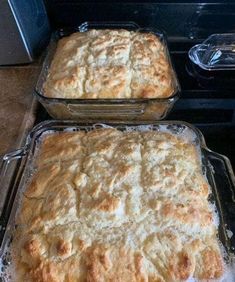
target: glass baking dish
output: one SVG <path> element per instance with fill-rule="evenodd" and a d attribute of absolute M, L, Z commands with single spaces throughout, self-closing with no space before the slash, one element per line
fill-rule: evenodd
<path fill-rule="evenodd" d="M 201 44 L 196 45 L 191 48 L 188 53 L 190 60 L 201 68 L 208 71 L 225 70 L 235 70 L 235 33 L 228 33 L 226 34 L 214 34 L 210 36 Z"/>
<path fill-rule="evenodd" d="M 235 70 L 229 69 L 231 70 L 214 70 L 208 71 L 203 69 L 191 61 L 190 60 L 186 66 L 186 70 L 189 75 L 195 79 L 198 85 L 202 88 L 209 90 L 224 90 L 222 91 L 230 90 L 234 90 L 235 88 Z"/>
<path fill-rule="evenodd" d="M 225 258 L 226 264 L 230 266 L 234 261 L 235 255 L 234 251 L 235 241 L 232 231 L 235 231 L 234 221 L 235 217 L 235 179 L 230 162 L 227 158 L 208 149 L 202 134 L 194 127 L 188 123 L 177 121 L 163 121 L 161 122 L 155 122 L 151 124 L 134 122 L 127 124 L 123 124 L 112 122 L 107 122 L 105 126 L 111 126 L 121 130 L 153 130 L 167 132 L 186 138 L 196 146 L 201 158 L 202 170 L 208 181 L 212 189 L 209 200 L 211 203 L 215 203 L 219 218 L 219 238 L 222 244 L 226 254 Z M 8 193 L 0 218 L 0 256 L 2 264 L 0 277 L 5 281 L 10 281 L 5 278 L 8 267 L 11 263 L 9 248 L 15 227 L 15 218 L 22 194 L 32 174 L 32 168 L 34 167 L 35 157 L 42 135 L 49 133 L 51 134 L 63 131 L 80 131 L 82 130 L 89 131 L 95 128 L 99 128 L 104 126 L 103 124 L 82 123 L 78 123 L 74 121 L 46 121 L 36 126 L 29 135 L 24 147 L 14 152 L 5 155 L 1 172 L 2 180 L 1 190 L 5 189 Z M 2 172 L 7 171 L 9 164 L 13 161 L 17 161 L 17 167 L 14 171 L 11 183 L 5 182 Z M 229 282 L 234 281 L 235 277 L 231 278 L 231 272 L 227 272 L 229 276 L 228 280 L 221 280 Z"/>
<path fill-rule="evenodd" d="M 48 49 L 48 53 L 45 59 L 35 90 L 35 94 L 37 99 L 45 108 L 49 114 L 51 116 L 55 119 L 67 119 L 80 120 L 84 119 L 95 120 L 103 120 L 107 119 L 116 120 L 160 120 L 166 117 L 173 105 L 179 99 L 180 88 L 178 80 L 170 58 L 165 35 L 161 32 L 157 30 L 148 28 L 140 28 L 136 23 L 130 22 L 86 22 L 75 28 L 65 29 L 61 29 L 53 35 Z M 51 62 L 57 46 L 57 40 L 74 32 L 84 32 L 90 29 L 124 29 L 141 32 L 149 32 L 155 34 L 160 40 L 165 48 L 165 51 L 171 68 L 173 85 L 173 92 L 171 96 L 167 98 L 139 99 L 74 99 L 54 98 L 44 97 L 43 85 L 46 80 Z"/>
<path fill-rule="evenodd" d="M 190 59 L 189 63 L 186 67 L 189 74 L 196 79 L 199 85 L 203 88 L 215 90 L 235 90 L 235 34 L 213 34 L 206 40 L 201 44 L 193 46 L 190 50 L 188 54 Z"/>

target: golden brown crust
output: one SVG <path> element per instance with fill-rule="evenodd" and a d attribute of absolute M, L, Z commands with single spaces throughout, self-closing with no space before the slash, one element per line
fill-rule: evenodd
<path fill-rule="evenodd" d="M 217 231 L 212 210 L 208 202 L 209 186 L 202 173 L 199 156 L 195 146 L 182 138 L 170 134 L 153 131 L 133 132 L 124 132 L 111 128 L 102 128 L 88 132 L 66 132 L 45 136 L 38 153 L 37 168 L 23 196 L 23 200 L 17 221 L 17 228 L 13 242 L 14 259 L 18 281 L 35 282 L 90 281 L 145 282 L 182 282 L 190 277 L 207 280 L 222 277 L 224 270 L 222 256 L 216 236 Z"/>
<path fill-rule="evenodd" d="M 124 248 L 116 248 L 113 250 L 107 249 L 102 246 L 95 246 L 97 247 L 92 247 L 87 250 L 86 258 L 87 274 L 87 281 L 91 282 L 108 281 L 123 281 L 144 282 L 148 281 L 147 275 L 143 270 L 143 258 L 141 254 L 133 252 Z M 119 263 L 115 262 L 119 259 Z"/>
<path fill-rule="evenodd" d="M 107 195 L 96 204 L 95 203 L 95 207 L 99 210 L 106 212 L 111 212 L 117 209 L 119 205 L 120 201 L 120 199 L 107 194 Z"/>
<path fill-rule="evenodd" d="M 204 249 L 199 255 L 198 260 L 198 264 L 196 265 L 195 276 L 199 279 L 203 280 L 215 279 L 219 279 L 222 275 L 224 270 L 223 267 L 223 262 L 221 257 L 218 253 L 218 246 L 215 245 L 214 248 L 210 247 Z"/>
<path fill-rule="evenodd" d="M 163 45 L 155 34 L 147 33 L 131 32 L 124 30 L 92 30 L 82 33 L 75 33 L 67 37 L 60 40 L 46 81 L 44 85 L 45 96 L 61 98 L 82 98 L 86 99 L 105 98 L 111 99 L 122 98 L 163 98 L 171 96 L 174 90 L 173 72 L 167 58 L 166 51 Z"/>
<path fill-rule="evenodd" d="M 30 278 L 31 276 L 33 281 L 42 282 L 56 282 L 58 281 L 57 276 L 57 269 L 55 265 L 51 263 L 50 264 L 46 264 L 40 263 L 38 267 L 34 269 L 30 270 L 29 275 Z"/>
<path fill-rule="evenodd" d="M 193 273 L 195 267 L 191 259 L 187 253 L 182 251 L 183 252 L 178 253 L 178 255 L 175 259 L 175 257 L 171 257 L 169 260 L 169 270 L 170 276 L 175 278 L 177 280 L 187 280 L 191 273 Z"/>

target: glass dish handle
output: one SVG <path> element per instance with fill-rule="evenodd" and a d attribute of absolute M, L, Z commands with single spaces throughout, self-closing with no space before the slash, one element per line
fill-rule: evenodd
<path fill-rule="evenodd" d="M 219 201 L 218 206 L 221 211 L 222 216 L 222 220 L 226 223 L 225 228 L 225 233 L 224 237 L 225 237 L 228 243 L 227 249 L 235 256 L 235 234 L 232 233 L 231 230 L 235 231 L 235 178 L 233 170 L 231 164 L 229 160 L 226 156 L 221 155 L 208 149 L 206 149 L 207 158 L 211 167 L 215 189 L 216 197 Z"/>
<path fill-rule="evenodd" d="M 68 104 L 67 106 L 70 112 L 75 115 L 79 116 L 95 117 L 99 115 L 100 114 L 108 116 L 113 115 L 117 115 L 117 114 L 121 116 L 132 115 L 140 115 L 144 113 L 146 105 L 144 104 L 118 104 L 114 105 L 110 104 L 101 104 L 103 105 L 95 104 L 90 105 L 86 104 Z"/>
<path fill-rule="evenodd" d="M 215 180 L 217 185 L 222 184 L 223 188 L 227 187 L 227 192 L 230 192 L 231 197 L 230 199 L 233 204 L 235 209 L 235 178 L 231 163 L 229 159 L 225 156 L 212 151 L 208 149 L 207 148 L 207 153 L 208 159 L 213 167 L 216 167 L 216 174 L 214 174 Z"/>
<path fill-rule="evenodd" d="M 235 236 L 234 232 L 235 222 L 235 178 L 231 164 L 228 158 L 224 156 L 205 148 L 208 164 L 210 171 L 212 175 L 213 191 L 213 196 L 217 203 L 217 207 L 219 210 L 220 220 L 222 223 L 223 229 L 220 230 L 220 235 L 223 240 L 224 247 L 225 247 L 227 252 L 235 259 Z"/>
<path fill-rule="evenodd" d="M 140 28 L 140 26 L 136 23 L 132 21 L 105 21 L 101 22 L 91 21 L 86 21 L 88 22 L 83 22 L 79 27 L 79 31 L 82 32 L 89 30 L 89 29 L 104 28 L 110 29 L 111 28 L 120 28 L 132 30 L 136 30 Z"/>
<path fill-rule="evenodd" d="M 25 148 L 23 148 L 11 152 L 3 156 L 0 160 L 0 177 L 1 181 L 0 190 L 1 197 L 0 198 L 0 217 L 2 220 L 3 208 L 5 214 L 8 204 L 9 203 L 10 203 L 13 196 L 13 191 L 10 191 L 9 188 L 11 184 L 13 174 L 15 171 L 16 167 L 12 166 L 14 161 L 21 159 L 26 155 L 26 151 Z"/>
<path fill-rule="evenodd" d="M 22 158 L 24 155 L 25 157 L 25 149 L 23 148 L 21 148 L 6 154 L 2 157 L 0 161 L 1 161 L 0 168 L 0 176 L 3 182 L 2 183 L 4 182 L 4 178 L 7 172 L 10 161 L 11 163 L 14 160 Z M 1 185 L 1 189 L 2 187 L 4 185 Z"/>
<path fill-rule="evenodd" d="M 191 61 L 197 65 L 203 64 L 202 63 L 201 59 L 206 50 L 207 50 L 208 46 L 205 44 L 196 44 L 198 45 L 194 45 L 189 51 L 188 54 Z"/>

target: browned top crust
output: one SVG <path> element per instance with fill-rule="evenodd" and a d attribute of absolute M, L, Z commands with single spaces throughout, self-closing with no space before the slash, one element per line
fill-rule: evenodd
<path fill-rule="evenodd" d="M 87 99 L 102 98 L 123 98 L 165 98 L 172 95 L 174 89 L 173 76 L 173 72 L 170 65 L 163 45 L 160 41 L 157 36 L 151 33 L 143 33 L 124 30 L 91 30 L 87 32 L 78 32 L 59 40 L 56 52 L 51 65 L 47 79 L 44 85 L 44 92 L 46 97 L 69 98 L 83 98 Z"/>
<path fill-rule="evenodd" d="M 170 282 L 185 281 L 191 277 L 201 280 L 207 281 L 221 277 L 224 271 L 223 261 L 217 238 L 217 233 L 212 210 L 207 199 L 210 188 L 203 175 L 196 147 L 182 138 L 170 134 L 151 131 L 147 132 L 124 132 L 111 128 L 94 130 L 87 133 L 81 132 L 50 134 L 44 138 L 38 154 L 36 171 L 24 194 L 21 208 L 17 220 L 17 229 L 13 242 L 13 251 L 17 281 L 34 282 L 73 282 L 104 282 L 108 281 L 125 282 Z"/>

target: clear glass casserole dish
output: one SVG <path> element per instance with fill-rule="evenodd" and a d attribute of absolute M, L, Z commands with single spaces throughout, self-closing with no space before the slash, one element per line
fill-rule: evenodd
<path fill-rule="evenodd" d="M 222 244 L 226 254 L 225 259 L 228 269 L 224 282 L 229 282 L 234 281 L 235 277 L 233 271 L 235 241 L 232 231 L 234 232 L 235 204 L 235 178 L 229 160 L 225 157 L 210 150 L 206 147 L 205 141 L 201 133 L 195 128 L 189 124 L 177 121 L 163 121 L 150 124 L 144 123 L 141 124 L 137 123 L 122 124 L 107 122 L 106 125 L 115 127 L 120 130 L 155 130 L 161 132 L 168 132 L 172 134 L 186 138 L 196 146 L 201 157 L 202 166 L 202 170 L 208 181 L 212 189 L 209 200 L 213 204 L 215 204 L 219 219 L 219 239 Z M 0 276 L 3 281 L 11 281 L 8 275 L 8 268 L 11 263 L 11 259 L 9 251 L 13 233 L 15 229 L 15 217 L 21 202 L 21 196 L 32 174 L 32 167 L 34 167 L 35 157 L 42 135 L 49 133 L 51 134 L 63 131 L 80 131 L 82 130 L 89 131 L 95 128 L 103 127 L 103 124 L 77 123 L 73 121 L 46 121 L 35 127 L 29 135 L 23 148 L 4 156 L 1 171 L 2 184 L 1 185 L 1 193 L 4 189 L 7 193 L 7 197 L 4 204 L 4 208 L 1 210 L 0 225 L 0 244 L 1 272 Z M 11 183 L 5 182 L 4 173 L 8 170 L 9 165 L 12 161 L 17 161 L 17 167 L 14 171 Z"/>
<path fill-rule="evenodd" d="M 48 49 L 48 53 L 45 59 L 35 90 L 35 94 L 37 99 L 45 108 L 49 114 L 51 116 L 55 119 L 67 119 L 80 120 L 84 119 L 95 120 L 103 120 L 107 119 L 118 120 L 161 120 L 168 114 L 174 104 L 179 99 L 180 87 L 177 77 L 171 62 L 166 40 L 165 35 L 157 30 L 146 28 L 141 28 L 136 24 L 132 22 L 112 22 L 96 22 L 85 22 L 77 28 L 66 29 L 62 29 L 58 31 L 53 35 Z M 165 52 L 171 69 L 173 92 L 169 98 L 127 99 L 75 99 L 53 98 L 45 97 L 43 89 L 43 85 L 46 80 L 51 62 L 57 45 L 57 41 L 61 38 L 75 32 L 84 32 L 90 29 L 123 29 L 141 32 L 147 32 L 152 33 L 158 37 L 165 48 Z"/>
<path fill-rule="evenodd" d="M 201 68 L 207 71 L 231 70 L 235 69 L 235 33 L 229 33 L 227 34 L 214 34 L 210 36 L 201 44 L 196 45 L 191 48 L 188 53 L 190 60 Z"/>
<path fill-rule="evenodd" d="M 186 70 L 189 75 L 195 79 L 199 86 L 202 88 L 209 90 L 221 90 L 225 91 L 230 90 L 234 90 L 235 88 L 235 70 L 214 70 L 208 71 L 203 69 L 191 61 L 190 60 L 186 66 Z"/>

